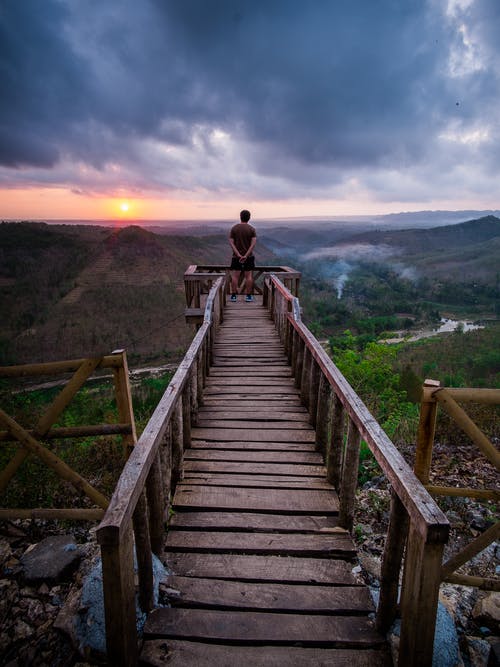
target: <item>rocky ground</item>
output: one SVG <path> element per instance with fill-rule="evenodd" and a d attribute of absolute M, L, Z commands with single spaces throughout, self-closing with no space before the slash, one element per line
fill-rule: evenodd
<path fill-rule="evenodd" d="M 69 529 L 50 522 L 19 521 L 0 523 L 0 664 L 12 667 L 37 666 L 65 667 L 99 663 L 99 658 L 94 652 L 82 657 L 67 633 L 69 605 L 64 603 L 78 591 L 89 561 L 97 552 L 94 531 L 84 524 L 71 528 L 72 537 L 60 549 L 67 561 L 57 575 L 50 571 L 51 563 L 43 565 L 50 568 L 40 578 L 37 573 L 40 562 L 33 564 L 34 547 L 48 537 L 68 533 Z M 456 664 L 465 667 L 493 667 L 498 664 L 498 644 L 500 640 L 500 593 L 490 593 L 466 587 L 442 584 L 440 599 L 452 620 L 459 653 Z M 359 572 L 376 593 L 380 579 L 380 561 L 383 550 L 389 515 L 390 492 L 385 477 L 376 475 L 359 491 L 354 531 L 360 558 Z M 451 535 L 445 558 L 456 552 L 465 544 L 488 528 L 498 518 L 494 505 L 463 498 L 439 500 L 451 523 Z M 433 468 L 441 483 L 448 485 L 470 482 L 470 474 L 474 477 L 476 488 L 498 486 L 498 476 L 491 466 L 479 464 L 470 448 L 452 454 L 447 448 L 437 446 Z M 494 543 L 460 570 L 464 573 L 487 577 L 500 575 L 500 544 Z M 414 454 L 409 447 L 403 454 L 410 460 Z"/>

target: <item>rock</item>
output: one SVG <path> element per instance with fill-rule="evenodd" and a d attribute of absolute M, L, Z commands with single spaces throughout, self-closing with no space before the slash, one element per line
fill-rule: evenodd
<path fill-rule="evenodd" d="M 472 612 L 474 620 L 479 624 L 484 625 L 495 634 L 500 633 L 500 593 L 496 592 L 491 592 L 478 600 Z"/>
<path fill-rule="evenodd" d="M 469 587 L 446 583 L 441 585 L 439 597 L 440 601 L 447 609 L 456 624 L 464 628 L 466 627 L 473 607 L 477 599 L 477 589 Z"/>
<path fill-rule="evenodd" d="M 25 577 L 28 582 L 49 581 L 58 581 L 68 576 L 76 567 L 84 554 L 84 550 L 75 544 L 72 536 L 64 535 L 46 538 L 25 552 L 21 559 Z"/>
<path fill-rule="evenodd" d="M 362 567 L 372 579 L 380 580 L 381 576 L 381 562 L 380 558 L 375 557 L 362 552 L 359 552 L 359 559 Z"/>
<path fill-rule="evenodd" d="M 494 642 L 490 642 L 491 649 L 490 650 L 489 659 L 486 667 L 500 667 L 500 639 L 497 637 Z"/>
<path fill-rule="evenodd" d="M 469 657 L 471 667 L 487 667 L 491 648 L 490 644 L 485 640 L 477 637 L 467 636 L 466 641 Z"/>

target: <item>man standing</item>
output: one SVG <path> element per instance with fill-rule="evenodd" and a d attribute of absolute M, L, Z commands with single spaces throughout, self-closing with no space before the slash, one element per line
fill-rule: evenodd
<path fill-rule="evenodd" d="M 235 224 L 231 229 L 229 236 L 229 242 L 233 251 L 231 266 L 231 301 L 237 301 L 238 282 L 241 272 L 244 271 L 246 284 L 246 294 L 245 301 L 249 302 L 253 301 L 252 290 L 253 292 L 253 270 L 255 267 L 255 259 L 253 252 L 256 242 L 256 232 L 253 226 L 248 223 L 252 214 L 247 210 L 240 211 L 240 223 Z"/>

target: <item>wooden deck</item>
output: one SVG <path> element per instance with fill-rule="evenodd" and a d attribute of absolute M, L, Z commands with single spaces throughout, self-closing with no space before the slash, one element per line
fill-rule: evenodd
<path fill-rule="evenodd" d="M 302 665 L 378 666 L 391 664 L 386 642 L 375 630 L 369 615 L 375 610 L 368 589 L 355 578 L 351 570 L 356 562 L 356 550 L 348 533 L 337 526 L 338 500 L 335 490 L 326 481 L 322 458 L 315 448 L 315 431 L 311 426 L 273 323 L 259 301 L 247 305 L 240 295 L 238 303 L 228 303 L 214 349 L 214 357 L 196 427 L 192 429 L 192 447 L 184 453 L 184 479 L 176 488 L 164 559 L 169 571 L 170 607 L 152 610 L 146 622 L 141 662 L 148 665 Z"/>

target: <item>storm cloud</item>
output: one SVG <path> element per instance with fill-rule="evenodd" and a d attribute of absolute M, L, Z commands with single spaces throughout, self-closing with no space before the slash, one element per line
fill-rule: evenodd
<path fill-rule="evenodd" d="M 270 199 L 294 197 L 330 197 L 362 192 L 383 200 L 429 199 L 461 189 L 479 197 L 499 179 L 500 135 L 498 112 L 500 73 L 499 57 L 500 9 L 497 0 L 428 0 L 332 1 L 274 0 L 170 0 L 120 0 L 73 2 L 66 0 L 3 0 L 0 10 L 0 184 L 7 188 L 17 184 L 56 183 L 89 192 L 125 184 L 138 192 L 165 190 L 245 194 Z"/>

